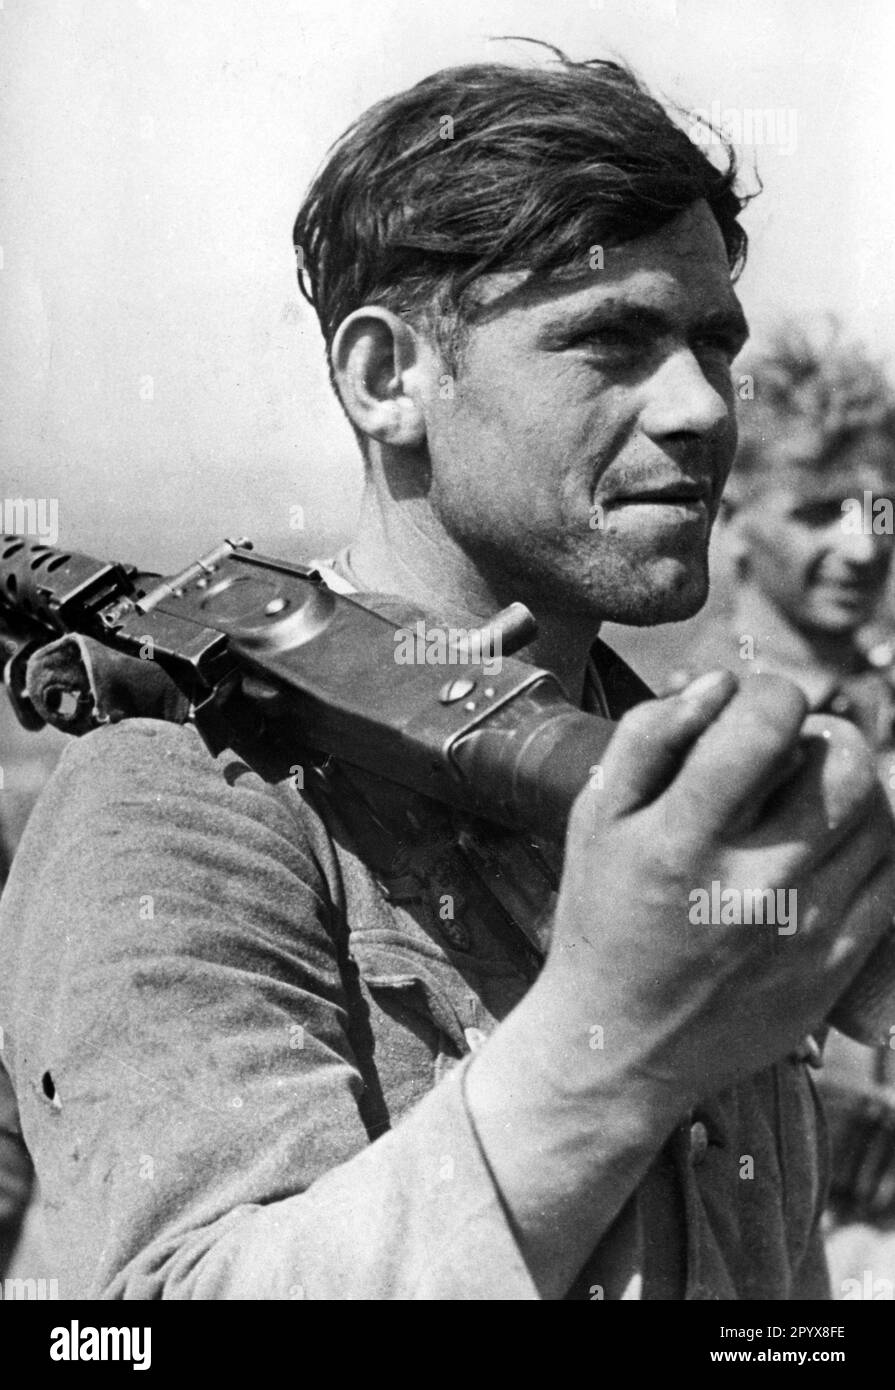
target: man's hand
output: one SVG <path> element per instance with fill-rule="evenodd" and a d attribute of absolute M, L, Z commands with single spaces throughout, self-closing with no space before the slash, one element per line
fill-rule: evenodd
<path fill-rule="evenodd" d="M 702 679 L 681 696 L 640 706 L 623 720 L 603 762 L 602 775 L 578 800 L 569 827 L 565 868 L 552 949 L 540 988 L 573 1010 L 585 1029 L 598 1023 L 642 1070 L 678 1094 L 682 1108 L 786 1055 L 806 1032 L 821 1023 L 890 922 L 895 901 L 895 829 L 867 747 L 853 726 L 830 717 L 805 718 L 806 700 L 789 681 L 756 676 L 737 691 L 732 676 Z M 599 1059 L 582 1058 L 599 1086 Z M 762 903 L 765 923 L 749 922 L 757 903 Z"/>
<path fill-rule="evenodd" d="M 532 1270 L 546 1297 L 560 1296 L 645 1172 L 675 1124 L 694 1103 L 784 1057 L 825 1016 L 885 931 L 895 904 L 895 829 L 866 744 L 852 726 L 832 718 L 806 717 L 806 701 L 796 687 L 781 678 L 755 677 L 738 690 L 735 677 L 721 672 L 701 679 L 679 695 L 640 706 L 622 720 L 597 774 L 576 802 L 568 830 L 565 865 L 550 954 L 541 977 L 472 1063 L 466 1080 L 470 1110 Z M 773 904 L 774 922 L 746 921 L 745 902 Z"/>

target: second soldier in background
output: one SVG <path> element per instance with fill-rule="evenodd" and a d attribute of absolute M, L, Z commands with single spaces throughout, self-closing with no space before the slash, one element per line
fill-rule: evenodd
<path fill-rule="evenodd" d="M 744 364 L 739 453 L 725 496 L 723 536 L 733 563 L 736 584 L 733 613 L 691 656 L 690 669 L 722 663 L 742 675 L 765 673 L 785 675 L 802 687 L 816 712 L 830 712 L 855 722 L 875 749 L 884 786 L 895 801 L 895 645 L 888 640 L 885 609 L 895 538 L 891 522 L 895 482 L 895 395 L 880 365 L 830 323 L 809 331 L 789 325 Z M 880 1234 L 895 1227 L 895 1047 L 874 1052 L 831 1032 L 824 1041 L 820 1086 L 827 1106 L 832 1152 L 830 1242 L 834 1297 L 849 1283 L 841 1277 L 872 1258 L 879 1269 L 895 1259 L 895 1234 L 880 1248 Z"/>

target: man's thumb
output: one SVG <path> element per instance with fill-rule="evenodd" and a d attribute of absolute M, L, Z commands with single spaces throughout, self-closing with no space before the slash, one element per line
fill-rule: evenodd
<path fill-rule="evenodd" d="M 689 749 L 729 702 L 738 688 L 737 678 L 727 670 L 716 670 L 700 676 L 675 695 L 641 703 L 623 717 L 607 748 L 601 765 L 599 778 L 592 777 L 579 802 L 596 801 L 603 815 L 615 816 L 627 813 L 649 803 L 669 785 Z"/>

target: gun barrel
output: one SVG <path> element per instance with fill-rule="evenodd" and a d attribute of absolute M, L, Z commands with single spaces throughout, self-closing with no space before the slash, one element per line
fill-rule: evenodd
<path fill-rule="evenodd" d="M 100 611 L 115 600 L 135 592 L 136 567 L 98 560 L 85 554 L 53 548 L 14 534 L 3 534 L 0 538 L 0 611 L 9 615 L 10 626 L 14 628 L 17 613 L 27 626 L 39 625 L 53 633 L 62 633 L 76 628 L 94 635 Z"/>

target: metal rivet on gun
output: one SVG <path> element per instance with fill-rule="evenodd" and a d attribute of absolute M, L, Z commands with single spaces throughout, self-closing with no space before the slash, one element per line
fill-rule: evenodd
<path fill-rule="evenodd" d="M 446 682 L 439 692 L 439 702 L 446 704 L 450 704 L 465 698 L 473 692 L 476 686 L 476 682 L 473 678 L 463 677 Z"/>

